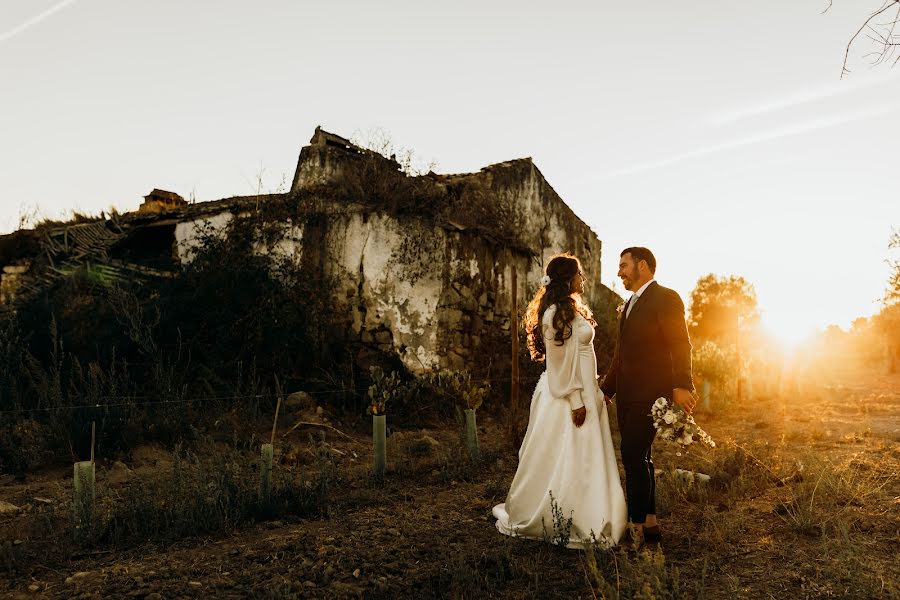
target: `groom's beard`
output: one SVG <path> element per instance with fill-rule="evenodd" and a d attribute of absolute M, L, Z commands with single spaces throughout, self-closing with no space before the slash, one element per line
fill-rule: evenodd
<path fill-rule="evenodd" d="M 625 286 L 626 290 L 634 292 L 637 291 L 630 288 L 634 284 L 639 280 L 639 275 L 635 267 L 633 270 L 625 274 L 625 281 L 623 281 L 623 285 Z"/>

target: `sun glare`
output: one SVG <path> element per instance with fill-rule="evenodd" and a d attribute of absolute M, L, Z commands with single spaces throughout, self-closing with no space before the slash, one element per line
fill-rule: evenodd
<path fill-rule="evenodd" d="M 812 338 L 816 331 L 815 327 L 807 323 L 801 322 L 792 317 L 792 315 L 779 316 L 767 315 L 762 320 L 765 331 L 772 336 L 775 340 L 779 342 L 783 350 L 788 351 L 793 351 L 797 349 Z"/>

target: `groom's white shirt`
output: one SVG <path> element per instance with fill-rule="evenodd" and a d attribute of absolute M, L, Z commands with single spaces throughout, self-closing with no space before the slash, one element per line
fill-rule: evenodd
<path fill-rule="evenodd" d="M 646 289 L 655 279 L 651 277 L 651 280 L 646 283 L 636 292 L 633 295 L 629 300 L 627 308 L 625 317 L 628 318 L 633 307 L 641 295 Z"/>

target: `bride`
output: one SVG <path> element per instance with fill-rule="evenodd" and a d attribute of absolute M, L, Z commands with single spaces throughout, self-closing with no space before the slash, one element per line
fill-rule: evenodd
<path fill-rule="evenodd" d="M 593 344 L 595 322 L 589 309 L 582 299 L 585 283 L 579 260 L 570 254 L 560 254 L 549 260 L 541 287 L 527 308 L 525 322 L 529 349 L 533 360 L 547 363 L 533 394 L 527 431 L 519 451 L 519 464 L 505 503 L 493 507 L 497 528 L 502 534 L 537 539 L 555 536 L 550 493 L 565 519 L 572 518 L 569 548 L 580 548 L 594 536 L 599 542 L 611 545 L 618 543 L 626 524 L 626 504 L 615 459 L 606 405 L 598 391 L 596 377 L 597 367 Z"/>

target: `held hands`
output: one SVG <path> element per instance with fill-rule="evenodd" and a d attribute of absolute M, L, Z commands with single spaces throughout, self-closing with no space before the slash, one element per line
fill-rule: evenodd
<path fill-rule="evenodd" d="M 598 394 L 602 396 L 605 403 L 608 406 L 612 404 L 614 400 L 614 398 L 607 395 L 603 392 L 600 386 L 600 375 L 597 375 L 597 379 L 596 381 Z"/>
<path fill-rule="evenodd" d="M 691 414 L 696 403 L 696 401 L 689 390 L 682 388 L 675 388 L 673 391 L 673 402 L 682 407 L 686 413 Z"/>
<path fill-rule="evenodd" d="M 586 407 L 582 406 L 581 408 L 571 411 L 573 422 L 576 427 L 580 427 L 584 424 L 586 417 Z"/>

